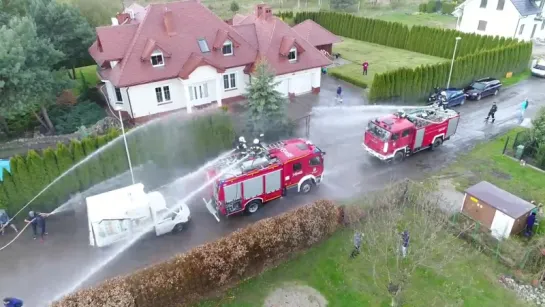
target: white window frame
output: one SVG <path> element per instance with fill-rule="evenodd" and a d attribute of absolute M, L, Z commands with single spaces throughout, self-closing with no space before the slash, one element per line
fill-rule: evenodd
<path fill-rule="evenodd" d="M 170 85 L 161 85 L 163 86 L 155 87 L 154 89 L 156 97 L 157 104 L 160 105 L 167 104 L 172 102 L 172 93 L 170 89 Z"/>
<path fill-rule="evenodd" d="M 226 40 L 228 41 L 225 41 L 222 47 L 222 52 L 224 56 L 232 56 L 234 53 L 233 47 L 234 47 L 232 42 L 230 40 Z M 230 46 L 230 51 L 232 52 L 228 53 L 224 53 L 224 52 L 223 48 L 227 46 Z"/>
<path fill-rule="evenodd" d="M 114 87 L 114 93 L 116 100 L 116 104 L 123 104 L 123 98 L 122 93 L 120 88 Z"/>
<path fill-rule="evenodd" d="M 237 73 L 235 72 L 231 73 L 228 73 L 224 74 L 222 79 L 224 91 L 229 91 L 237 89 Z M 225 87 L 225 82 L 227 81 L 228 85 L 228 87 Z M 224 78 L 227 78 L 227 80 L 226 79 Z"/>
<path fill-rule="evenodd" d="M 296 62 L 297 60 L 297 48 L 293 47 L 294 48 L 291 48 L 288 54 L 288 58 L 289 62 Z M 290 59 L 290 55 L 293 53 L 294 54 L 294 58 L 292 59 Z"/>
<path fill-rule="evenodd" d="M 208 82 L 203 82 L 205 83 L 201 83 L 193 84 L 189 85 L 188 88 L 190 96 L 190 101 L 199 101 L 208 98 L 209 96 Z M 199 88 L 198 90 L 200 95 L 196 95 L 197 89 L 198 87 Z M 203 96 L 199 98 L 196 97 L 199 96 Z"/>
<path fill-rule="evenodd" d="M 165 65 L 165 61 L 163 53 L 160 51 L 155 51 L 151 54 L 150 59 L 150 63 L 151 63 L 153 67 L 161 67 Z M 161 60 L 161 62 L 157 64 L 154 65 L 153 62 L 153 58 L 160 56 Z"/>

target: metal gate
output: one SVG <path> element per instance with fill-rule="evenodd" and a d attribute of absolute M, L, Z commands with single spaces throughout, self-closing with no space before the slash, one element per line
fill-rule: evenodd
<path fill-rule="evenodd" d="M 293 134 L 296 136 L 300 136 L 308 139 L 310 136 L 310 126 L 311 114 L 307 115 L 299 118 L 292 121 L 293 127 L 294 127 Z"/>

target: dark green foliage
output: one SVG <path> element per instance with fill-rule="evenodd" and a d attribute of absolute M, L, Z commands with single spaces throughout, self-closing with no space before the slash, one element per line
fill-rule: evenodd
<path fill-rule="evenodd" d="M 3 209 L 8 210 L 9 200 L 5 190 L 3 186 L 0 186 L 0 209 Z"/>
<path fill-rule="evenodd" d="M 89 172 L 89 168 L 87 166 L 78 167 L 75 171 L 75 175 L 74 180 L 79 180 L 81 190 L 84 190 L 90 187 L 91 183 L 91 180 Z M 76 140 L 72 140 L 70 143 L 70 151 L 76 164 L 85 158 L 85 153 L 83 148 L 82 143 Z"/>
<path fill-rule="evenodd" d="M 93 125 L 106 116 L 105 110 L 95 103 L 90 101 L 83 101 L 73 105 L 55 105 L 50 108 L 48 112 L 57 132 L 61 134 L 68 134 L 76 132 L 82 125 L 88 127 Z"/>
<path fill-rule="evenodd" d="M 427 11 L 427 4 L 425 3 L 420 3 L 418 7 L 418 11 L 422 13 L 426 13 Z"/>
<path fill-rule="evenodd" d="M 100 162 L 100 158 L 91 159 L 84 165 L 88 170 L 90 181 L 90 186 L 98 183 L 104 180 L 104 176 L 103 167 Z M 88 156 L 95 152 L 98 147 L 97 144 L 97 139 L 88 137 L 82 140 L 82 144 L 85 155 Z"/>
<path fill-rule="evenodd" d="M 54 181 L 60 174 L 58 167 L 55 151 L 51 148 L 47 148 L 42 153 L 44 161 L 44 166 L 47 177 L 47 182 L 48 184 Z M 56 191 L 56 187 L 53 187 L 53 189 L 48 189 L 39 199 L 44 205 L 46 209 L 53 208 L 57 205 L 58 195 L 62 193 Z"/>
<path fill-rule="evenodd" d="M 235 1 L 233 1 L 230 5 L 230 11 L 233 13 L 239 12 L 240 8 L 237 2 Z"/>
<path fill-rule="evenodd" d="M 7 169 L 3 169 L 3 177 L 2 186 L 6 194 L 8 201 L 7 208 L 10 213 L 14 213 L 21 208 L 22 204 L 21 205 L 22 201 L 16 186 L 12 175 Z"/>
<path fill-rule="evenodd" d="M 40 155 L 34 150 L 30 150 L 26 157 L 26 163 L 30 177 L 30 195 L 29 200 L 33 197 L 39 192 L 49 183 L 48 179 L 48 175 L 46 173 L 45 165 L 44 161 Z"/>
<path fill-rule="evenodd" d="M 19 201 L 25 202 L 29 200 L 33 197 L 32 192 L 32 185 L 31 176 L 29 173 L 25 159 L 21 156 L 17 155 L 11 158 L 10 163 L 11 172 L 13 176 L 20 198 L 21 197 Z"/>

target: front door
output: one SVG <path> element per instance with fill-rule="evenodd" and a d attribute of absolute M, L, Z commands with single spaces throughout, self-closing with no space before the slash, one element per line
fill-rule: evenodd
<path fill-rule="evenodd" d="M 537 24 L 534 24 L 533 29 L 531 33 L 531 38 L 533 38 L 536 30 Z"/>
<path fill-rule="evenodd" d="M 190 99 L 191 100 L 193 105 L 197 105 L 205 103 L 209 102 L 208 101 L 209 93 L 208 88 L 208 84 L 206 83 L 201 83 L 203 84 L 198 84 L 190 86 L 189 85 Z"/>

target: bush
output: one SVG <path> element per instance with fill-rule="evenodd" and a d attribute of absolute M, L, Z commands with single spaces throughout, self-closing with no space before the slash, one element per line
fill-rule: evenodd
<path fill-rule="evenodd" d="M 134 291 L 124 278 L 112 278 L 93 288 L 82 290 L 64 297 L 61 301 L 53 303 L 51 307 L 77 307 L 90 306 L 113 307 L 136 307 L 134 298 L 131 290 Z"/>
<path fill-rule="evenodd" d="M 429 13 L 434 13 L 438 11 L 438 2 L 434 0 L 430 0 L 426 5 L 426 12 Z"/>
<path fill-rule="evenodd" d="M 128 141 L 133 167 L 143 164 L 152 159 L 159 167 L 168 172 L 179 169 L 191 169 L 202 164 L 211 158 L 226 150 L 231 148 L 235 135 L 231 118 L 225 113 L 203 116 L 197 115 L 188 119 L 172 116 L 148 125 L 145 129 L 131 132 Z M 13 214 L 35 196 L 38 192 L 80 161 L 119 136 L 119 130 L 111 130 L 106 136 L 86 137 L 81 141 L 73 140 L 68 147 L 64 144 L 59 144 L 55 149 L 49 148 L 39 155 L 31 150 L 26 157 L 16 156 L 10 160 L 11 173 L 4 169 L 4 179 L 0 186 L 6 193 L 9 214 Z M 94 185 L 129 170 L 124 143 L 118 139 L 100 152 L 97 157 L 86 162 L 60 179 L 33 204 L 33 210 L 50 211 L 74 194 L 85 190 Z M 167 183 L 172 177 L 163 176 L 161 185 Z"/>
<path fill-rule="evenodd" d="M 39 126 L 39 123 L 35 117 L 32 113 L 22 113 L 16 114 L 8 118 L 6 118 L 6 122 L 8 131 L 4 131 L 9 138 L 19 137 L 23 136 L 25 132 L 32 131 L 35 127 Z"/>
<path fill-rule="evenodd" d="M 457 5 L 456 3 L 452 2 L 442 2 L 441 9 L 441 13 L 447 15 L 451 15 L 454 11 Z"/>
<path fill-rule="evenodd" d="M 418 11 L 422 13 L 426 13 L 427 11 L 427 4 L 425 3 L 420 3 L 418 7 Z"/>
<path fill-rule="evenodd" d="M 93 102 L 86 100 L 73 105 L 55 105 L 50 108 L 48 112 L 58 134 L 70 134 L 75 132 L 82 126 L 89 126 L 93 125 L 101 119 L 105 117 L 106 115 L 105 111 L 100 106 Z"/>
<path fill-rule="evenodd" d="M 273 218 L 262 220 L 216 241 L 197 247 L 186 253 L 176 256 L 172 259 L 137 272 L 122 279 L 118 278 L 94 288 L 73 293 L 57 302 L 53 303 L 52 307 L 93 306 L 108 306 L 103 299 L 107 291 L 114 291 L 123 295 L 117 295 L 116 300 L 123 301 L 135 300 L 131 304 L 115 306 L 137 306 L 141 307 L 170 306 L 185 306 L 196 302 L 217 291 L 234 285 L 250 277 L 258 275 L 264 270 L 288 258 L 295 252 L 303 250 L 327 238 L 339 228 L 339 210 L 331 201 L 322 200 L 309 205 L 296 209 Z M 77 305 L 79 301 L 87 304 Z"/>
<path fill-rule="evenodd" d="M 368 87 L 367 83 L 362 80 L 358 78 L 356 78 L 346 75 L 339 73 L 335 71 L 330 71 L 329 74 L 334 77 L 355 85 L 365 89 L 366 88 Z"/>

